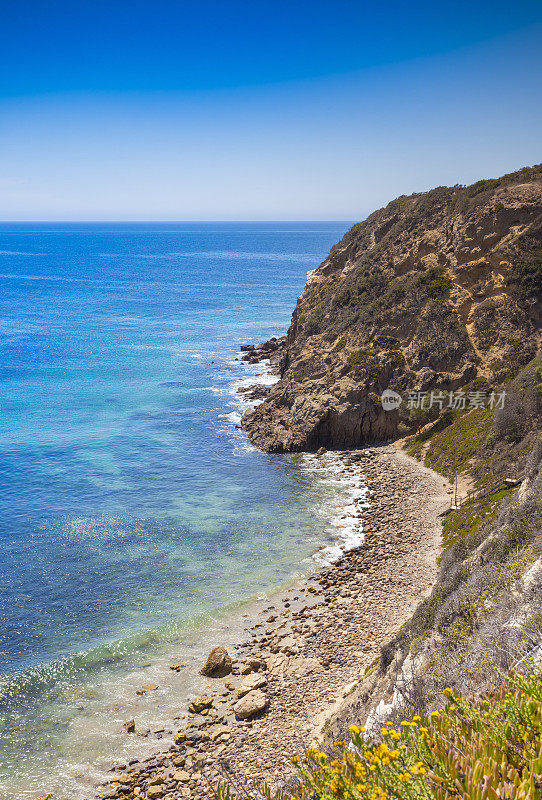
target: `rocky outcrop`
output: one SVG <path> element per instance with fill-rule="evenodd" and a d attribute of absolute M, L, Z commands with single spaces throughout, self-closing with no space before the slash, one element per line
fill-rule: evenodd
<path fill-rule="evenodd" d="M 257 689 L 246 693 L 233 707 L 237 719 L 242 720 L 249 719 L 256 715 L 261 713 L 266 710 L 269 704 L 269 699 L 261 690 Z"/>
<path fill-rule="evenodd" d="M 264 687 L 267 683 L 267 679 L 262 675 L 257 673 L 253 673 L 244 680 L 237 690 L 237 696 L 242 697 L 252 691 Z"/>
<path fill-rule="evenodd" d="M 468 187 L 440 187 L 427 193 L 402 196 L 353 227 L 331 251 L 327 259 L 311 273 L 298 303 L 285 341 L 275 340 L 246 352 L 247 360 L 259 360 L 260 353 L 277 361 L 281 380 L 267 392 L 263 402 L 244 416 L 243 425 L 253 443 L 266 451 L 281 452 L 354 447 L 394 436 L 403 417 L 401 410 L 384 411 L 379 398 L 386 387 L 404 395 L 409 391 L 437 389 L 452 391 L 480 378 L 496 386 L 530 360 L 540 347 L 542 264 L 542 165 L 493 180 L 480 181 Z"/>
<path fill-rule="evenodd" d="M 209 677 L 223 677 L 231 672 L 232 668 L 232 660 L 227 651 L 224 647 L 219 646 L 213 648 L 210 652 L 205 664 L 200 670 L 200 674 Z"/>
<path fill-rule="evenodd" d="M 286 337 L 277 338 L 273 336 L 270 340 L 256 345 L 242 345 L 240 349 L 243 354 L 241 360 L 254 364 L 264 360 L 268 360 L 272 363 L 277 362 L 280 356 L 283 347 L 286 341 Z"/>
<path fill-rule="evenodd" d="M 188 711 L 193 714 L 201 713 L 211 707 L 213 703 L 213 698 L 206 695 L 204 695 L 194 699 L 189 706 Z"/>

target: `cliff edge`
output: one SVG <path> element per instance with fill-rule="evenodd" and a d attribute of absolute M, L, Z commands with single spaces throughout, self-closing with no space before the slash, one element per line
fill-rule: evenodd
<path fill-rule="evenodd" d="M 310 273 L 279 354 L 279 381 L 259 406 L 245 414 L 242 422 L 252 442 L 265 451 L 278 452 L 354 447 L 398 435 L 405 410 L 384 411 L 379 397 L 388 388 L 404 395 L 409 391 L 456 390 L 484 377 L 493 388 L 503 383 L 534 357 L 541 345 L 542 254 L 542 164 L 495 179 L 482 180 L 470 186 L 439 187 L 428 192 L 399 197 L 352 228 L 317 269 Z"/>

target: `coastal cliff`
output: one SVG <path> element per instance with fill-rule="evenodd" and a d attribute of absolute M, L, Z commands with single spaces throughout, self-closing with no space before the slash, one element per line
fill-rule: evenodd
<path fill-rule="evenodd" d="M 542 614 L 542 360 L 540 349 L 542 167 L 534 167 L 497 180 L 401 198 L 352 229 L 311 276 L 295 310 L 287 337 L 241 348 L 246 363 L 268 362 L 281 375 L 277 385 L 243 389 L 244 394 L 262 403 L 243 417 L 252 442 L 271 452 L 331 447 L 338 451 L 305 456 L 311 467 L 336 470 L 354 491 L 350 522 L 363 528 L 363 542 L 285 591 L 262 602 L 230 656 L 218 641 L 201 672 L 207 679 L 167 748 L 143 761 L 117 765 L 101 798 L 275 799 L 304 798 L 476 798 L 481 785 L 495 788 L 494 797 L 539 797 L 542 780 Z M 504 404 L 384 411 L 379 397 L 386 387 L 399 392 L 439 390 L 502 394 Z M 461 759 L 451 764 L 444 732 L 454 736 Z M 359 444 L 388 436 L 394 443 L 356 450 Z M 524 703 L 511 712 L 509 699 L 520 686 Z M 527 720 L 518 739 L 516 723 L 521 712 Z M 488 718 L 495 748 L 488 756 Z M 207 668 L 219 655 L 219 671 Z M 482 698 L 470 706 L 461 696 Z M 431 743 L 420 762 L 420 748 Z"/>
<path fill-rule="evenodd" d="M 395 436 L 413 422 L 403 410 L 384 412 L 379 398 L 385 388 L 401 393 L 436 389 L 450 391 L 470 385 L 477 377 L 496 387 L 533 358 L 540 347 L 542 259 L 542 165 L 537 165 L 496 179 L 482 180 L 470 186 L 439 187 L 428 192 L 399 197 L 352 228 L 332 250 L 323 263 L 309 275 L 306 286 L 296 305 L 285 342 L 279 342 L 278 358 L 280 379 L 260 405 L 244 415 L 243 426 L 254 444 L 269 453 L 353 447 Z"/>

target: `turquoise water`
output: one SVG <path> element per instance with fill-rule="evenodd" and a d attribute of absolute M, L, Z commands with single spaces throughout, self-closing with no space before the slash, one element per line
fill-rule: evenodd
<path fill-rule="evenodd" d="M 315 267 L 349 226 L 340 223 L 188 224 L 91 224 L 0 225 L 0 623 L 0 798 L 30 797 L 47 788 L 45 776 L 58 776 L 55 790 L 74 797 L 73 773 L 94 777 L 89 764 L 110 756 L 118 721 L 129 711 L 133 689 L 144 675 L 159 674 L 174 645 L 199 655 L 198 641 L 243 600 L 273 589 L 307 566 L 307 558 L 329 538 L 329 517 L 340 492 L 332 482 L 315 479 L 299 457 L 268 456 L 253 449 L 237 426 L 241 409 L 235 388 L 239 380 L 263 371 L 262 366 L 248 368 L 236 360 L 240 344 L 283 333 L 309 270 Z M 182 693 L 177 696 L 152 701 L 166 719 Z M 151 706 L 140 712 L 151 719 Z"/>

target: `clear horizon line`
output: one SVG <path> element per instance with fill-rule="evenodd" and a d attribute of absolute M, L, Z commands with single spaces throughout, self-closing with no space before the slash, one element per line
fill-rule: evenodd
<path fill-rule="evenodd" d="M 344 218 L 319 218 L 315 219 L 307 218 L 287 218 L 229 219 L 194 219 L 189 218 L 185 219 L 73 219 L 0 219 L 0 224 L 146 224 L 165 223 L 169 224 L 190 223 L 215 223 L 219 222 L 224 224 L 228 223 L 235 224 L 243 223 L 278 222 L 282 223 L 289 222 L 294 223 L 305 222 L 342 223 L 359 221 L 359 218 L 346 219 Z"/>

